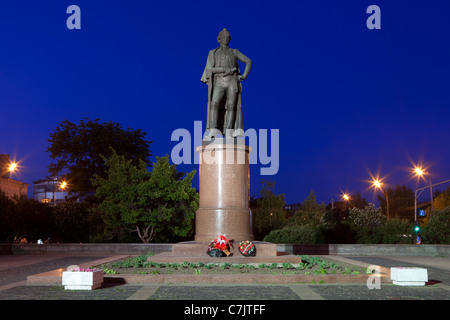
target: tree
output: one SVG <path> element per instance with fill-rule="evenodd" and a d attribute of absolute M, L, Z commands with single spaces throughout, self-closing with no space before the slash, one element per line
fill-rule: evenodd
<path fill-rule="evenodd" d="M 441 244 L 450 244 L 450 205 L 440 210 L 435 210 L 431 211 L 430 217 L 428 222 L 424 228 L 423 235 L 424 240 L 426 243 Z"/>
<path fill-rule="evenodd" d="M 11 243 L 13 242 L 16 234 L 17 217 L 15 214 L 15 205 L 13 200 L 11 199 L 0 189 L 0 242 Z"/>
<path fill-rule="evenodd" d="M 86 120 L 81 120 L 79 126 L 67 120 L 62 121 L 56 129 L 50 133 L 49 141 L 51 145 L 47 148 L 47 152 L 50 152 L 50 157 L 56 161 L 49 165 L 49 172 L 53 175 L 58 176 L 64 176 L 70 183 L 70 192 L 82 194 L 93 191 L 91 180 L 95 175 L 105 178 L 105 164 L 102 157 L 110 157 L 113 148 L 117 154 L 132 160 L 133 165 L 138 165 L 140 160 L 144 161 L 147 165 L 151 163 L 149 159 L 151 155 L 149 148 L 151 141 L 146 141 L 144 138 L 146 134 L 139 129 L 135 130 L 129 128 L 123 129 L 119 123 L 110 122 L 100 123 L 100 119 L 90 120 L 85 118 Z"/>
<path fill-rule="evenodd" d="M 314 190 L 311 190 L 307 198 L 303 201 L 301 205 L 301 209 L 296 212 L 292 217 L 287 220 L 287 225 L 299 225 L 306 224 L 317 225 L 321 224 L 321 219 L 325 212 L 326 206 L 324 203 L 318 204 Z"/>
<path fill-rule="evenodd" d="M 52 238 L 53 241 L 81 243 L 89 241 L 89 222 L 90 214 L 86 203 L 77 202 L 73 197 L 53 207 L 53 216 L 54 230 Z"/>
<path fill-rule="evenodd" d="M 350 209 L 349 220 L 353 229 L 355 230 L 356 234 L 356 238 L 358 243 L 377 243 L 379 239 L 377 239 L 378 235 L 376 229 L 382 225 L 385 222 L 386 218 L 382 213 L 381 208 L 375 208 L 375 204 L 369 203 L 364 209 L 354 208 Z"/>
<path fill-rule="evenodd" d="M 450 187 L 449 187 L 443 192 L 439 193 L 439 195 L 434 198 L 434 210 L 441 210 L 447 207 L 448 206 L 450 206 Z"/>
<path fill-rule="evenodd" d="M 264 179 L 261 181 L 262 187 L 260 193 L 261 197 L 256 200 L 256 207 L 253 212 L 253 221 L 254 227 L 253 229 L 255 238 L 262 239 L 272 230 L 277 229 L 281 227 L 286 217 L 285 210 L 284 212 L 285 201 L 284 194 L 275 194 L 274 190 L 276 182 Z"/>
<path fill-rule="evenodd" d="M 103 218 L 107 227 L 111 230 L 119 230 L 124 229 L 137 233 L 142 242 L 147 243 L 153 240 L 158 233 L 168 233 L 183 237 L 187 236 L 192 230 L 192 222 L 195 212 L 198 208 L 198 194 L 191 184 L 195 171 L 188 173 L 182 178 L 184 174 L 177 171 L 175 165 L 169 165 L 169 156 L 157 157 L 157 161 L 153 165 L 152 171 L 148 171 L 146 163 L 142 159 L 137 167 L 133 165 L 131 160 L 113 153 L 109 159 L 104 158 L 107 168 L 107 178 L 96 175 L 92 185 L 97 187 L 96 196 L 104 199 L 98 208 L 103 212 Z"/>
<path fill-rule="evenodd" d="M 414 193 L 411 188 L 404 185 L 396 185 L 395 190 L 390 187 L 385 191 L 389 194 L 388 195 L 390 218 L 396 217 L 401 218 L 412 218 L 414 214 Z M 386 200 L 384 196 L 377 195 L 383 212 L 386 212 Z"/>

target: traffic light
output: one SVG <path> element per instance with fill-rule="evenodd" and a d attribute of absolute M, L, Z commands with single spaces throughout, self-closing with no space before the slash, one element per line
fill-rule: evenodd
<path fill-rule="evenodd" d="M 420 227 L 418 222 L 416 222 L 414 227 L 414 231 L 417 232 L 419 232 L 420 231 Z"/>

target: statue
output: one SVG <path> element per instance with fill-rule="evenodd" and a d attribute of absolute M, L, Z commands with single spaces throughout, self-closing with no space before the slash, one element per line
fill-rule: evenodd
<path fill-rule="evenodd" d="M 241 97 L 242 86 L 241 81 L 247 78 L 252 65 L 252 61 L 236 49 L 229 48 L 229 43 L 231 39 L 230 33 L 224 28 L 219 34 L 217 39 L 221 46 L 209 52 L 205 69 L 200 80 L 208 85 L 208 96 L 207 119 L 206 130 L 210 132 L 206 139 L 210 140 L 222 134 L 227 138 L 244 136 Z M 238 60 L 246 64 L 246 66 L 243 74 L 241 74 L 239 69 Z"/>

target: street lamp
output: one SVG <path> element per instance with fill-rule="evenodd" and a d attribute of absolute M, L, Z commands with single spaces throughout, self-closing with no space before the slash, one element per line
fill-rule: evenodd
<path fill-rule="evenodd" d="M 429 181 L 430 192 L 431 200 L 431 210 L 434 210 L 434 204 L 433 197 L 432 184 L 431 180 L 430 175 L 429 173 L 424 171 L 423 169 L 419 167 L 415 167 L 414 170 L 415 174 L 419 177 L 423 177 L 425 179 L 424 175 L 428 175 Z"/>
<path fill-rule="evenodd" d="M 8 168 L 9 173 L 10 172 L 14 172 L 17 168 L 17 164 L 13 162 L 13 163 L 10 164 Z"/>
<path fill-rule="evenodd" d="M 8 172 L 12 173 L 13 172 L 17 169 L 18 165 L 16 164 L 18 163 L 12 162 L 8 165 L 5 164 L 3 168 L 1 168 L 0 173 L 2 175 Z"/>
<path fill-rule="evenodd" d="M 60 185 L 60 189 L 64 190 L 67 186 L 67 182 L 66 181 L 62 181 L 62 183 Z"/>
<path fill-rule="evenodd" d="M 7 172 L 12 173 L 17 170 L 18 166 L 17 163 L 13 162 L 12 161 L 9 165 L 5 164 L 2 168 L 2 166 L 0 166 L 0 190 L 1 188 L 2 178 L 4 174 L 9 173 Z"/>
<path fill-rule="evenodd" d="M 381 190 L 385 197 L 386 201 L 387 214 L 386 216 L 388 221 L 390 217 L 389 214 L 389 204 L 388 193 L 386 189 L 387 188 L 383 188 L 383 184 L 380 180 L 376 179 L 374 179 L 373 184 L 374 187 Z"/>
<path fill-rule="evenodd" d="M 345 192 L 342 196 L 342 199 L 350 206 L 348 207 L 353 206 L 355 205 L 352 203 L 352 199 L 350 195 L 346 193 Z"/>
<path fill-rule="evenodd" d="M 59 189 L 61 190 L 65 190 L 66 187 L 67 189 L 67 185 L 68 186 L 66 181 L 61 181 L 61 183 L 59 185 Z M 53 190 L 53 204 L 56 205 L 55 190 Z"/>

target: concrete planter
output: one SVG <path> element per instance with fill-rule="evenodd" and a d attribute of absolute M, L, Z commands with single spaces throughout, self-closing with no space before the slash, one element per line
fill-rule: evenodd
<path fill-rule="evenodd" d="M 391 267 L 391 279 L 395 285 L 406 286 L 425 286 L 428 279 L 427 269 L 423 268 L 409 267 Z"/>
<path fill-rule="evenodd" d="M 103 282 L 103 270 L 97 270 L 95 271 L 64 271 L 62 275 L 62 285 L 64 285 L 66 290 L 93 290 L 101 287 L 101 285 Z"/>

